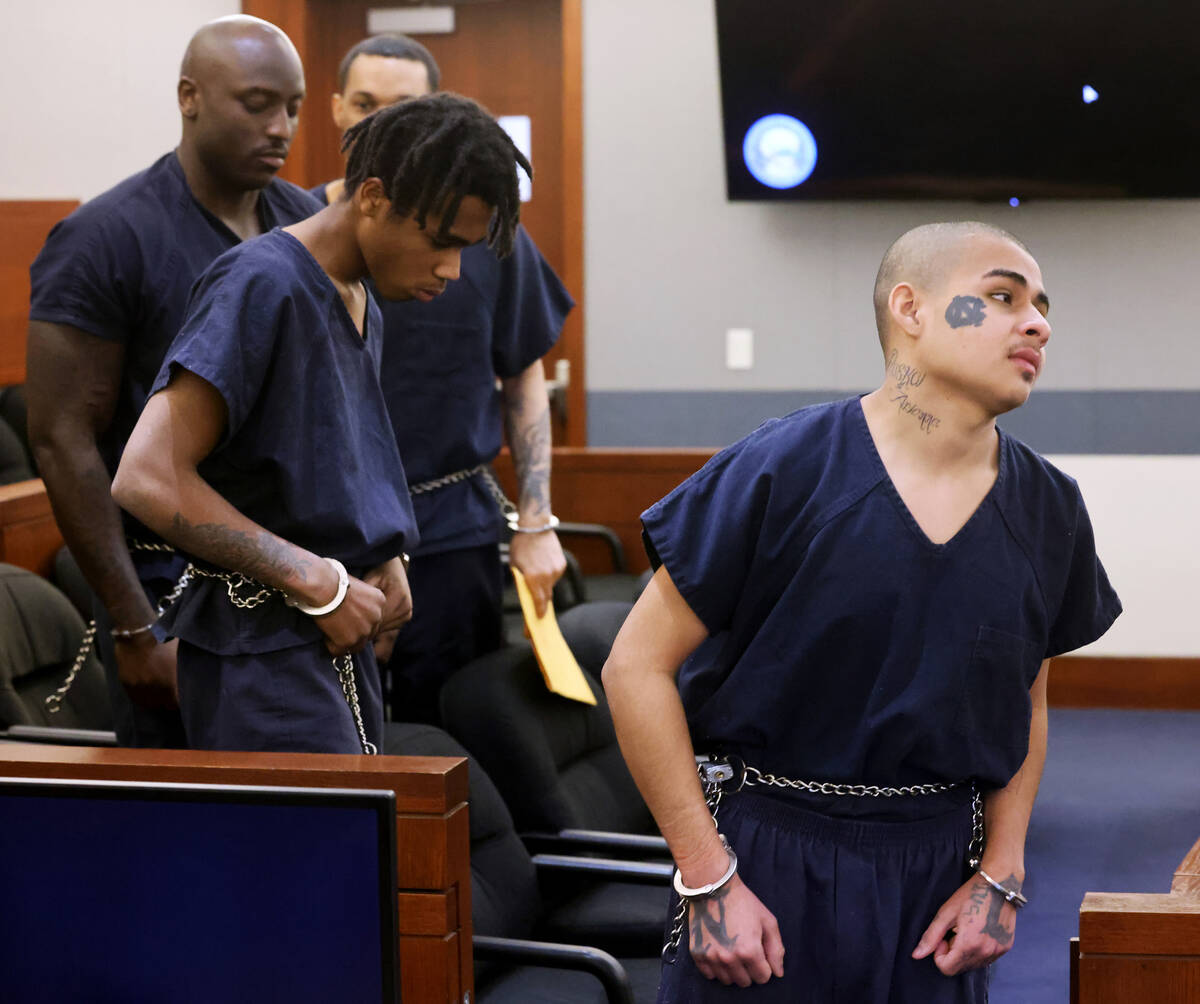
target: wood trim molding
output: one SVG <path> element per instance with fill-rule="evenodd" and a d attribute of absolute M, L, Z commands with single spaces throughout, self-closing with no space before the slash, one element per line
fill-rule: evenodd
<path fill-rule="evenodd" d="M 1132 710 L 1200 710 L 1200 657 L 1129 657 L 1065 656 L 1053 660 L 1048 681 L 1048 701 L 1052 707 L 1093 708 L 1116 708 Z"/>
<path fill-rule="evenodd" d="M 570 368 L 570 386 L 567 393 L 566 446 L 583 447 L 587 444 L 587 395 L 585 341 L 585 294 L 583 134 L 583 62 L 582 0 L 562 0 L 561 12 L 562 48 L 562 154 L 563 254 L 562 281 L 575 295 L 576 306 L 567 319 L 561 339 Z"/>

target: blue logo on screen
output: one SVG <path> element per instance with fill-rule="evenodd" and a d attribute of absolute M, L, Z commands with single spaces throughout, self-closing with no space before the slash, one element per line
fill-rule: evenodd
<path fill-rule="evenodd" d="M 777 189 L 786 189 L 798 186 L 811 175 L 817 160 L 817 143 L 811 131 L 799 119 L 783 114 L 771 114 L 757 120 L 747 132 L 743 144 L 743 157 L 748 170 L 762 184 Z"/>

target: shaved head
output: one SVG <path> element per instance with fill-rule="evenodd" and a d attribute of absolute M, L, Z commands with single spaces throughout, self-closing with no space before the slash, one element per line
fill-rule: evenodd
<path fill-rule="evenodd" d="M 293 44 L 283 31 L 269 22 L 252 16 L 238 14 L 219 18 L 204 25 L 194 34 L 188 45 L 181 64 L 180 76 L 200 82 L 214 73 L 222 73 L 232 60 L 250 55 L 265 48 L 281 50 L 285 58 L 290 57 L 299 68 L 300 58 Z"/>
<path fill-rule="evenodd" d="M 907 283 L 920 290 L 927 291 L 935 287 L 955 266 L 968 245 L 981 239 L 1007 241 L 1033 257 L 1021 241 L 1001 228 L 977 220 L 928 224 L 907 231 L 893 243 L 883 257 L 876 279 L 873 297 L 877 328 L 881 344 L 886 352 L 889 323 L 889 296 L 898 283 Z"/>

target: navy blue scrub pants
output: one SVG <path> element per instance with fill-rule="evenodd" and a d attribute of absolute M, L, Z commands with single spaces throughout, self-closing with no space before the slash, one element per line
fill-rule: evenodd
<path fill-rule="evenodd" d="M 196 749 L 362 754 L 363 750 L 358 731 L 331 657 L 321 640 L 273 652 L 219 656 L 180 640 L 178 652 L 178 678 L 182 716 L 189 746 Z M 383 716 L 378 671 L 372 649 L 369 645 L 353 657 L 357 694 L 367 739 L 382 749 Z"/>
<path fill-rule="evenodd" d="M 502 647 L 502 567 L 496 543 L 415 557 L 407 573 L 413 598 L 413 618 L 401 629 L 387 667 L 387 698 L 393 721 L 439 724 L 438 695 L 445 680 L 468 663 Z"/>
<path fill-rule="evenodd" d="M 659 1004 L 786 1002 L 790 1004 L 984 1004 L 987 997 L 987 970 L 977 970 L 951 978 L 941 974 L 930 957 L 916 962 L 909 956 L 939 907 L 968 879 L 966 857 L 971 831 L 970 804 L 931 818 L 894 823 L 830 817 L 806 809 L 784 799 L 745 791 L 724 796 L 719 809 L 720 828 L 738 855 L 740 877 L 778 919 L 785 951 L 784 977 L 744 989 L 705 979 L 693 965 L 685 935 L 673 963 L 664 964 Z"/>

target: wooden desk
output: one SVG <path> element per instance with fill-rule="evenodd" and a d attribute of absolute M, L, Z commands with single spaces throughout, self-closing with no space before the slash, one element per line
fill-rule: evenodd
<path fill-rule="evenodd" d="M 0 743 L 0 775 L 18 777 L 381 789 L 395 791 L 397 806 L 397 837 L 400 982 L 403 1001 L 418 1004 L 460 1004 L 473 989 L 467 762 L 464 758 L 228 753 L 194 751 L 79 748 Z"/>
<path fill-rule="evenodd" d="M 1200 999 L 1200 841 L 1196 842 L 1175 873 L 1169 894 L 1135 894 L 1087 893 L 1080 908 L 1080 936 L 1072 943 L 1071 1004 L 1196 1004 Z"/>
<path fill-rule="evenodd" d="M 57 526 L 43 482 L 39 478 L 0 486 L 0 561 L 21 567 L 47 578 L 51 577 L 55 554 L 64 542 Z"/>

